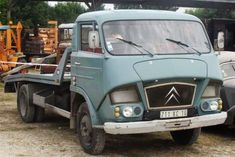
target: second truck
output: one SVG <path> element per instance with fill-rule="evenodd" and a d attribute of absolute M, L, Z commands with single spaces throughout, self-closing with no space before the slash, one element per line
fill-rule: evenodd
<path fill-rule="evenodd" d="M 223 106 L 220 96 L 220 87 L 222 83 L 222 76 L 217 59 L 203 25 L 199 19 L 193 16 L 174 12 L 141 10 L 119 10 L 115 11 L 102 11 L 86 13 L 79 16 L 74 24 L 71 48 L 66 49 L 54 73 L 48 74 L 18 74 L 8 76 L 5 80 L 5 92 L 17 92 L 17 107 L 22 120 L 26 122 L 37 122 L 42 120 L 46 109 L 51 110 L 66 118 L 70 119 L 70 127 L 75 129 L 84 151 L 91 154 L 98 154 L 103 151 L 105 144 L 105 134 L 134 134 L 164 131 L 170 131 L 174 141 L 182 145 L 191 145 L 196 141 L 200 133 L 201 127 L 210 126 L 224 123 L 228 113 L 220 111 Z"/>

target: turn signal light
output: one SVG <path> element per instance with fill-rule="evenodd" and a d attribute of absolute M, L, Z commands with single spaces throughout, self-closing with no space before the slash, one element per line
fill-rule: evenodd
<path fill-rule="evenodd" d="M 223 102 L 220 98 L 218 101 L 218 109 L 221 110 L 222 110 L 223 106 Z"/>
<path fill-rule="evenodd" d="M 114 111 L 114 115 L 116 118 L 120 117 L 121 114 L 120 113 L 121 110 L 120 107 L 115 107 Z"/>

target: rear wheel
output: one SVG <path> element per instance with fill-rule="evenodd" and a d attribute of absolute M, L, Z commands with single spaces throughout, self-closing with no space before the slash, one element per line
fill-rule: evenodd
<path fill-rule="evenodd" d="M 24 84 L 26 85 L 22 85 L 19 90 L 17 97 L 17 105 L 18 111 L 21 117 L 24 122 L 29 123 L 34 121 L 35 111 L 35 107 L 31 102 L 31 97 L 30 99 L 31 94 L 30 93 L 30 89 L 28 84 Z"/>
<path fill-rule="evenodd" d="M 45 114 L 45 109 L 41 107 L 37 106 L 35 106 L 35 112 L 34 121 L 37 122 L 42 122 L 44 120 Z"/>
<path fill-rule="evenodd" d="M 172 137 L 177 144 L 184 145 L 191 145 L 195 142 L 196 142 L 200 134 L 201 130 L 201 128 L 197 128 L 193 129 L 185 130 L 176 131 L 172 131 L 171 134 Z"/>
<path fill-rule="evenodd" d="M 85 152 L 94 155 L 100 154 L 103 150 L 105 145 L 105 135 L 104 130 L 100 129 L 96 129 L 92 128 L 92 125 L 89 111 L 86 103 L 83 103 L 80 107 L 77 113 L 77 132 L 80 143 Z"/>
<path fill-rule="evenodd" d="M 40 107 L 33 104 L 33 93 L 39 89 L 32 84 L 25 84 L 20 87 L 20 88 L 17 95 L 17 105 L 18 111 L 23 121 L 27 123 L 36 122 L 40 122 L 43 120 L 45 112 L 45 109 Z"/>

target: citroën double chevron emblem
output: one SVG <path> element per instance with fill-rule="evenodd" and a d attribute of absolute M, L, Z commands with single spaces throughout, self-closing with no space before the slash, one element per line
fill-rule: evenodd
<path fill-rule="evenodd" d="M 166 105 L 169 101 L 173 99 L 179 104 L 180 104 L 180 103 L 177 97 L 180 97 L 180 95 L 177 90 L 176 90 L 174 86 L 173 86 L 166 96 L 164 97 L 167 98 L 168 98 L 165 104 Z"/>

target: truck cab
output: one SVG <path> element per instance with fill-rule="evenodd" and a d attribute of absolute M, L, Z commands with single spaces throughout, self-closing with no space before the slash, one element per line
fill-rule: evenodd
<path fill-rule="evenodd" d="M 220 98 L 220 87 L 222 83 L 222 76 L 217 58 L 214 52 L 203 24 L 198 18 L 190 15 L 166 11 L 134 10 L 116 10 L 114 11 L 101 11 L 86 13 L 79 16 L 74 24 L 71 48 L 67 48 L 54 74 L 49 79 L 49 75 L 34 76 L 25 74 L 20 80 L 18 76 L 9 76 L 5 81 L 5 91 L 10 91 L 9 85 L 19 82 L 17 86 L 19 112 L 24 104 L 20 99 L 24 99 L 24 93 L 33 86 L 38 87 L 30 90 L 33 95 L 33 101 L 25 96 L 32 105 L 51 108 L 59 114 L 70 119 L 70 128 L 76 128 L 79 139 L 84 151 L 93 154 L 98 154 L 103 151 L 105 143 L 105 134 L 135 134 L 165 131 L 170 131 L 173 138 L 177 143 L 184 145 L 191 145 L 197 140 L 201 127 L 223 124 L 228 114 L 221 111 L 223 104 Z M 68 77 L 63 82 L 63 73 L 69 57 L 71 69 Z M 32 115 L 30 121 L 36 120 Z M 23 87 L 25 83 L 31 84 Z"/>
<path fill-rule="evenodd" d="M 222 78 L 217 59 L 203 25 L 201 21 L 195 17 L 189 15 L 163 11 L 145 11 L 135 10 L 127 11 L 122 10 L 118 11 L 104 11 L 84 14 L 78 17 L 74 29 L 75 34 L 73 37 L 73 51 L 71 57 L 71 72 L 72 82 L 70 88 L 72 92 L 76 93 L 79 91 L 89 98 L 88 108 L 91 115 L 92 126 L 95 128 L 104 128 L 106 133 L 115 134 L 129 134 L 144 133 L 160 131 L 172 131 L 172 137 L 179 143 L 191 143 L 194 136 L 200 132 L 200 127 L 223 123 L 226 117 L 226 113 L 221 112 L 222 106 L 222 102 L 219 96 L 219 91 L 222 84 Z M 178 138 L 187 134 L 188 131 L 191 136 L 186 140 Z"/>

